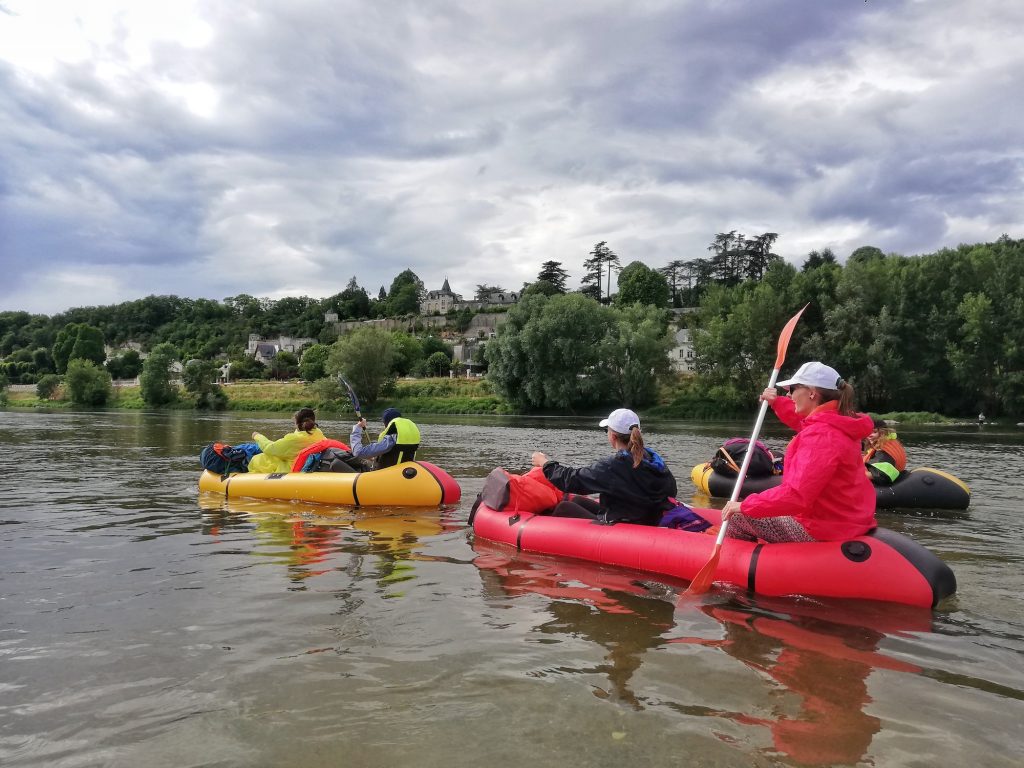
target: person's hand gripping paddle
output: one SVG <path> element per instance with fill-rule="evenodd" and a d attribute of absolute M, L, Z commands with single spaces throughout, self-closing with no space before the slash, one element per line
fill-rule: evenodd
<path fill-rule="evenodd" d="M 727 532 L 728 520 L 723 520 L 711 556 L 706 564 L 697 574 L 684 594 L 693 595 L 706 593 L 710 589 L 720 557 L 722 545 Z M 774 387 L 784 361 L 789 342 L 799 318 L 808 305 L 806 305 L 785 324 L 778 340 L 776 360 L 767 387 Z M 739 470 L 731 496 L 730 501 L 736 501 L 739 497 L 744 479 L 754 452 L 748 449 Z M 748 446 L 755 446 L 768 406 L 767 401 L 762 401 Z"/>

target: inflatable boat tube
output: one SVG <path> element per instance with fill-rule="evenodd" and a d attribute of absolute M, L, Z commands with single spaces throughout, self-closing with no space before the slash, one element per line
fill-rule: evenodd
<path fill-rule="evenodd" d="M 216 493 L 228 498 L 242 497 L 353 506 L 437 506 L 457 503 L 461 497 L 461 490 L 458 484 L 447 472 L 428 462 L 412 461 L 374 471 L 359 473 L 316 472 L 302 473 L 249 473 L 233 474 L 225 477 L 205 470 L 199 479 L 199 491 Z"/>
<path fill-rule="evenodd" d="M 728 539 L 723 543 L 715 581 L 726 582 L 766 596 L 800 595 L 875 600 L 932 608 L 957 590 L 953 571 L 929 550 L 905 536 L 880 527 L 868 535 L 835 542 L 768 544 Z M 622 523 L 607 525 L 580 519 L 555 517 L 511 510 L 496 511 L 481 502 L 470 519 L 476 537 L 502 543 L 521 551 L 571 558 L 692 580 L 712 555 L 716 536 L 667 528 Z M 721 519 L 719 510 L 697 509 L 698 513 L 719 526 Z"/>
<path fill-rule="evenodd" d="M 970 503 L 970 490 L 968 486 L 951 474 L 933 468 L 921 467 L 903 473 L 891 486 L 875 485 L 877 509 L 922 508 L 956 510 L 966 510 Z M 730 498 L 736 478 L 720 474 L 711 468 L 710 462 L 694 466 L 690 478 L 698 490 L 708 496 L 718 498 Z M 759 492 L 780 484 L 782 480 L 781 474 L 767 477 L 745 478 L 740 497 Z"/>

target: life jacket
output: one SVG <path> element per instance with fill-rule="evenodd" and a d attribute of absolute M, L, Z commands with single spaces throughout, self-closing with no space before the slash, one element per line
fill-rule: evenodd
<path fill-rule="evenodd" d="M 302 472 L 308 460 L 312 454 L 317 454 L 321 453 L 328 448 L 336 448 L 345 451 L 350 451 L 350 447 L 343 442 L 331 439 L 323 439 L 305 448 L 298 453 L 290 469 L 291 472 Z"/>
<path fill-rule="evenodd" d="M 906 470 L 907 458 L 904 446 L 890 432 L 890 437 L 881 443 L 878 448 L 871 448 L 863 454 L 863 459 L 874 482 L 888 484 L 894 482 Z"/>
<path fill-rule="evenodd" d="M 396 444 L 391 450 L 377 457 L 377 467 L 382 468 L 408 461 L 413 461 L 421 439 L 419 430 L 416 424 L 407 418 L 397 417 L 391 421 L 379 435 L 378 441 L 389 434 L 394 434 L 396 438 Z"/>

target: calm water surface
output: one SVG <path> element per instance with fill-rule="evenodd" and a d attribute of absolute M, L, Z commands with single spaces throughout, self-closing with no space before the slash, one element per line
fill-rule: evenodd
<path fill-rule="evenodd" d="M 717 590 L 699 600 L 676 600 L 684 585 L 622 570 L 516 554 L 473 538 L 465 518 L 490 468 L 524 469 L 535 447 L 567 462 L 587 462 L 607 449 L 592 419 L 422 419 L 426 458 L 449 470 L 463 486 L 460 506 L 439 510 L 352 510 L 199 498 L 197 451 L 213 438 L 239 442 L 257 427 L 277 436 L 290 428 L 286 418 L 233 415 L 0 412 L 0 558 L 0 766 L 18 766 L 679 766 L 869 765 L 880 766 L 1018 766 L 1024 753 L 1024 551 L 1020 523 L 1024 483 L 1024 429 L 1012 427 L 900 430 L 913 464 L 950 469 L 972 486 L 974 503 L 966 513 L 884 513 L 882 524 L 913 536 L 951 563 L 960 592 L 934 612 L 889 605 L 755 597 L 744 592 Z M 749 431 L 749 424 L 651 423 L 645 431 L 687 489 L 690 466 L 709 458 L 722 439 Z M 348 425 L 328 422 L 324 431 L 346 440 Z M 768 431 L 770 445 L 784 446 L 785 433 Z"/>

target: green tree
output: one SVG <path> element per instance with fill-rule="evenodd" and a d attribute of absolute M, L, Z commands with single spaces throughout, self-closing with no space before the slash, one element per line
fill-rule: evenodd
<path fill-rule="evenodd" d="M 0 405 L 6 405 L 8 401 L 8 393 L 9 381 L 6 375 L 0 370 Z"/>
<path fill-rule="evenodd" d="M 616 298 L 616 303 L 621 306 L 637 303 L 653 306 L 659 308 L 664 308 L 668 305 L 670 290 L 665 277 L 657 271 L 651 269 L 639 261 L 634 261 L 621 270 L 618 281 L 619 292 Z"/>
<path fill-rule="evenodd" d="M 46 374 L 38 380 L 36 387 L 37 395 L 40 400 L 49 400 L 54 394 L 60 386 L 61 382 L 60 377 L 55 374 Z"/>
<path fill-rule="evenodd" d="M 351 383 L 361 401 L 370 404 L 374 403 L 391 375 L 394 353 L 392 337 L 390 333 L 382 329 L 363 326 L 341 337 L 331 348 L 327 366 L 328 372 L 334 375 L 341 374 Z"/>
<path fill-rule="evenodd" d="M 133 379 L 140 375 L 143 366 L 140 354 L 131 348 L 121 355 L 110 359 L 106 362 L 106 367 L 108 371 L 114 379 Z"/>
<path fill-rule="evenodd" d="M 452 366 L 451 359 L 442 351 L 438 351 L 431 354 L 425 361 L 425 367 L 429 375 L 434 376 L 442 376 L 446 374 L 450 371 Z"/>
<path fill-rule="evenodd" d="M 666 280 L 670 288 L 672 307 L 683 307 L 680 296 L 680 291 L 686 272 L 686 262 L 682 260 L 674 260 L 657 270 Z M 620 274 L 620 292 L 622 278 Z"/>
<path fill-rule="evenodd" d="M 536 283 L 545 282 L 549 284 L 554 288 L 554 292 L 563 294 L 567 292 L 566 283 L 569 272 L 562 267 L 562 263 L 557 261 L 550 260 L 543 263 L 536 279 Z"/>
<path fill-rule="evenodd" d="M 782 259 L 772 251 L 772 247 L 778 237 L 777 233 L 767 232 L 752 238 L 743 238 L 743 252 L 744 258 L 743 275 L 744 279 L 757 281 L 762 279 L 772 264 Z"/>
<path fill-rule="evenodd" d="M 825 247 L 821 251 L 815 250 L 810 251 L 801 269 L 806 272 L 827 265 L 832 265 L 837 264 L 837 259 L 832 249 Z"/>
<path fill-rule="evenodd" d="M 266 378 L 267 370 L 265 365 L 254 357 L 247 355 L 244 355 L 230 359 L 229 377 L 231 381 L 237 381 L 247 379 L 261 379 Z"/>
<path fill-rule="evenodd" d="M 872 246 L 861 246 L 852 252 L 847 261 L 847 265 L 867 262 L 881 260 L 886 258 L 884 252 L 879 248 Z"/>
<path fill-rule="evenodd" d="M 299 374 L 304 381 L 313 382 L 323 378 L 327 375 L 327 363 L 330 351 L 330 346 L 322 344 L 315 344 L 306 348 L 303 352 L 299 362 Z"/>
<path fill-rule="evenodd" d="M 708 250 L 713 254 L 710 260 L 710 270 L 715 282 L 728 286 L 733 286 L 741 282 L 743 273 L 743 248 L 744 236 L 734 230 L 726 233 L 717 233 Z"/>
<path fill-rule="evenodd" d="M 344 291 L 328 300 L 328 305 L 334 308 L 340 319 L 360 319 L 370 317 L 371 303 L 368 293 L 358 285 L 355 277 L 353 275 Z"/>
<path fill-rule="evenodd" d="M 436 352 L 442 352 L 451 360 L 454 353 L 453 347 L 445 342 L 440 338 L 433 335 L 429 335 L 422 340 L 422 351 L 425 358 L 428 358 Z"/>
<path fill-rule="evenodd" d="M 77 359 L 90 360 L 98 365 L 102 365 L 106 357 L 104 349 L 104 337 L 102 331 L 97 327 L 83 323 L 72 323 L 65 325 L 57 335 L 53 348 L 53 357 L 59 374 L 66 371 L 68 363 L 71 359 Z"/>
<path fill-rule="evenodd" d="M 299 359 L 294 353 L 284 350 L 277 352 L 271 361 L 269 368 L 271 377 L 276 380 L 285 380 L 296 378 L 299 374 Z"/>
<path fill-rule="evenodd" d="M 336 376 L 327 376 L 314 381 L 310 386 L 316 396 L 318 407 L 338 410 L 345 406 L 351 406 L 346 389 Z"/>
<path fill-rule="evenodd" d="M 504 293 L 505 289 L 499 286 L 493 286 L 485 284 L 479 284 L 476 286 L 475 301 L 485 301 L 492 293 Z"/>
<path fill-rule="evenodd" d="M 668 331 L 667 312 L 654 306 L 632 303 L 613 310 L 613 321 L 601 342 L 599 353 L 601 362 L 600 369 L 609 382 L 609 393 L 618 404 L 634 408 L 656 401 L 658 380 L 670 373 L 669 354 L 675 341 Z M 652 272 L 660 278 L 665 288 L 665 301 L 668 297 L 667 286 L 663 277 Z"/>
<path fill-rule="evenodd" d="M 162 343 L 153 348 L 145 362 L 140 377 L 140 393 L 144 402 L 148 405 L 156 407 L 174 402 L 178 396 L 178 389 L 171 381 L 171 368 L 177 357 L 177 353 L 172 344 Z"/>
<path fill-rule="evenodd" d="M 710 384 L 729 386 L 752 401 L 762 389 L 775 360 L 778 334 L 795 310 L 788 301 L 786 292 L 767 282 L 757 283 L 744 283 L 733 288 L 721 285 L 712 286 L 705 296 L 692 337 L 695 354 L 695 368 Z M 793 338 L 799 337 L 803 329 L 798 325 Z"/>
<path fill-rule="evenodd" d="M 536 293 L 549 296 L 565 293 L 565 291 L 561 291 L 553 284 L 545 280 L 538 280 L 524 286 L 521 297 L 531 293 Z"/>
<path fill-rule="evenodd" d="M 37 372 L 42 373 L 55 373 L 56 369 L 50 350 L 44 347 L 38 347 L 32 351 L 32 361 Z"/>
<path fill-rule="evenodd" d="M 206 360 L 191 360 L 185 367 L 183 373 L 183 382 L 185 390 L 193 397 L 194 406 L 199 409 L 208 410 L 224 410 L 227 405 L 227 397 L 222 388 L 217 382 L 218 366 L 214 362 Z"/>
<path fill-rule="evenodd" d="M 605 301 L 610 300 L 611 293 L 610 282 L 614 270 L 619 268 L 620 260 L 617 254 L 613 252 L 604 240 L 595 245 L 584 265 L 585 275 L 581 283 L 580 293 L 600 301 L 603 295 Z M 606 286 L 602 292 L 602 280 L 606 277 Z"/>
<path fill-rule="evenodd" d="M 968 293 L 961 301 L 955 312 L 961 321 L 958 337 L 947 344 L 947 355 L 957 380 L 966 388 L 976 391 L 978 408 L 992 413 L 997 412 L 997 383 L 1001 377 L 1000 348 L 1002 315 L 996 312 L 991 299 L 985 294 Z"/>
<path fill-rule="evenodd" d="M 423 345 L 418 338 L 407 333 L 395 331 L 391 334 L 393 353 L 393 365 L 392 372 L 399 377 L 409 375 L 420 366 L 424 359 Z"/>
<path fill-rule="evenodd" d="M 607 380 L 601 372 L 600 345 L 612 323 L 612 311 L 583 294 L 576 293 L 550 297 L 531 293 L 509 310 L 506 322 L 500 326 L 495 339 L 487 343 L 485 354 L 489 367 L 488 378 L 502 395 L 519 407 L 571 409 L 600 402 L 607 394 Z"/>
<path fill-rule="evenodd" d="M 74 404 L 96 406 L 105 404 L 109 398 L 112 390 L 112 382 L 109 373 L 94 361 L 73 357 L 68 362 L 67 370 L 64 380 L 69 398 Z"/>
<path fill-rule="evenodd" d="M 412 270 L 407 269 L 394 278 L 387 299 L 387 312 L 389 316 L 399 316 L 409 314 L 418 314 L 421 301 L 426 292 L 423 282 Z"/>

